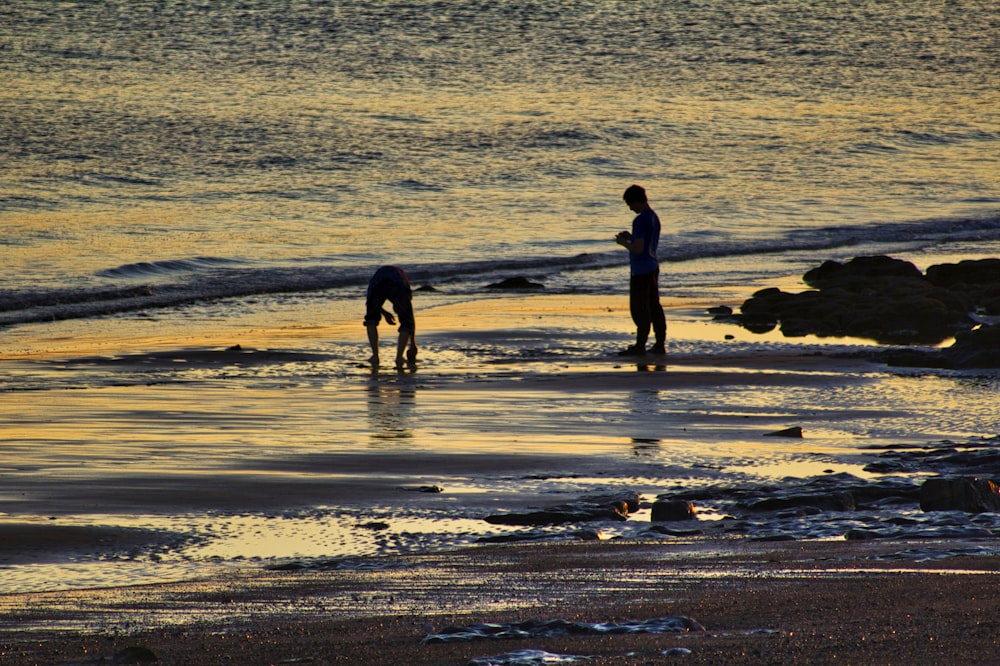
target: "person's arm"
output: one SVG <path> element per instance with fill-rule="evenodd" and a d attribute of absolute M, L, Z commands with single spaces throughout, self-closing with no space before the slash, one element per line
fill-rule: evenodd
<path fill-rule="evenodd" d="M 645 247 L 645 243 L 644 238 L 641 237 L 637 238 L 632 238 L 630 243 L 626 246 L 629 251 L 634 254 L 643 254 Z"/>
<path fill-rule="evenodd" d="M 415 339 L 415 332 L 408 330 L 401 330 L 399 336 L 397 344 L 396 367 L 400 368 L 404 365 L 404 361 L 411 365 L 415 364 L 417 357 L 417 347 Z M 405 351 L 408 343 L 410 348 L 406 351 L 404 360 L 404 349 Z"/>
<path fill-rule="evenodd" d="M 415 333 L 410 333 L 410 346 L 406 356 L 408 363 L 415 364 L 417 359 L 417 355 L 418 351 L 415 339 Z"/>
<path fill-rule="evenodd" d="M 623 231 L 616 236 L 616 242 L 629 250 L 630 253 L 637 254 L 642 254 L 645 248 L 645 242 L 643 237 L 634 238 L 629 232 Z"/>

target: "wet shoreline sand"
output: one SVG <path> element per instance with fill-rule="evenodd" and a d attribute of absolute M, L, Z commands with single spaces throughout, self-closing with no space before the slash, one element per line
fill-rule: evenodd
<path fill-rule="evenodd" d="M 445 553 L 369 559 L 361 566 L 322 571 L 271 571 L 219 579 L 161 585 L 0 597 L 4 619 L 2 646 L 5 665 L 106 663 L 129 647 L 150 649 L 163 663 L 206 664 L 344 663 L 465 665 L 472 659 L 530 649 L 584 657 L 592 664 L 676 664 L 681 647 L 684 663 L 982 663 L 1000 650 L 1000 557 L 971 557 L 902 564 L 892 556 L 908 544 L 828 542 L 775 543 L 680 539 L 655 543 L 616 542 L 498 546 Z M 608 623 L 685 616 L 703 625 L 706 631 L 565 636 L 425 642 L 447 627 L 531 620 Z M 11 630 L 20 619 L 37 627 L 31 634 Z"/>
<path fill-rule="evenodd" d="M 704 303 L 681 298 L 668 303 L 672 352 L 667 358 L 622 362 L 607 350 L 627 338 L 627 315 L 619 298 L 518 296 L 425 308 L 422 319 L 423 358 L 416 372 L 371 371 L 355 360 L 365 351 L 356 322 L 304 327 L 318 313 L 301 313 L 285 329 L 235 325 L 225 334 L 197 337 L 152 322 L 159 335 L 143 335 L 143 322 L 119 338 L 54 339 L 50 348 L 6 356 L 10 368 L 55 388 L 7 392 L 3 406 L 23 441 L 21 464 L 8 470 L 4 519 L 0 526 L 5 568 L 87 561 L 144 565 L 125 583 L 7 589 L 0 599 L 3 664 L 99 663 L 129 645 L 146 645 L 166 663 L 349 663 L 466 664 L 469 659 L 532 647 L 594 657 L 587 664 L 673 663 L 669 647 L 690 648 L 687 663 L 791 663 L 920 661 L 932 648 L 944 663 L 996 652 L 997 571 L 1000 559 L 989 546 L 996 540 L 920 539 L 761 541 L 762 537 L 720 538 L 704 519 L 705 537 L 469 547 L 488 512 L 551 505 L 593 490 L 631 486 L 649 498 L 667 487 L 773 475 L 861 470 L 861 446 L 921 443 L 957 433 L 992 434 L 978 416 L 991 399 L 990 387 L 960 386 L 971 411 L 932 411 L 941 386 L 951 391 L 961 380 L 896 376 L 872 364 L 825 352 L 826 341 L 764 341 L 707 320 Z M 423 637 L 448 625 L 540 618 L 604 622 L 665 616 L 688 615 L 709 629 L 706 634 L 655 634 L 422 644 Z M 273 542 L 300 532 L 317 534 L 302 562 L 327 562 L 333 569 L 269 571 L 264 566 L 289 560 L 244 539 L 276 522 L 289 531 L 269 533 Z M 472 535 L 424 549 L 408 521 L 455 509 Z M 189 547 L 189 515 L 206 513 L 214 522 L 198 539 L 234 537 L 236 560 L 213 567 L 214 551 Z M 806 428 L 806 440 L 775 440 L 761 435 L 796 423 Z M 347 548 L 384 521 L 392 534 L 353 552 Z M 80 443 L 99 444 L 84 469 L 73 462 Z M 194 566 L 177 575 L 164 565 L 179 554 Z M 987 555 L 961 556 L 965 544 L 987 544 Z M 409 492 L 422 484 L 441 484 L 443 494 Z M 37 413 L 39 395 L 60 411 Z M 401 538 L 412 538 L 408 551 L 393 551 Z M 47 438 L 53 445 L 39 450 L 33 440 Z M 921 556 L 892 557 L 909 547 Z"/>

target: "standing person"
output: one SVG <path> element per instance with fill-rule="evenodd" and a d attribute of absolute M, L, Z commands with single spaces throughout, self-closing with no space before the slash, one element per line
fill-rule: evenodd
<path fill-rule="evenodd" d="M 369 282 L 366 299 L 366 314 L 364 320 L 372 353 L 369 360 L 374 368 L 379 365 L 378 336 L 378 327 L 383 315 L 390 326 L 395 324 L 394 316 L 383 308 L 385 301 L 389 300 L 399 320 L 399 334 L 396 353 L 395 366 L 400 369 L 404 363 L 404 351 L 409 343 L 405 360 L 412 364 L 416 363 L 417 349 L 415 338 L 415 323 L 412 305 L 412 292 L 408 278 L 404 270 L 395 266 L 383 266 L 377 270 Z"/>
<path fill-rule="evenodd" d="M 632 231 L 621 231 L 616 237 L 616 242 L 629 250 L 630 266 L 630 278 L 629 299 L 631 316 L 636 326 L 636 343 L 619 353 L 625 356 L 640 356 L 645 354 L 649 332 L 652 327 L 655 337 L 654 345 L 649 351 L 654 354 L 665 354 L 666 320 L 659 298 L 658 287 L 659 266 L 657 252 L 661 226 L 658 216 L 649 205 L 645 190 L 641 186 L 633 184 L 624 191 L 623 200 L 636 215 L 632 223 Z"/>

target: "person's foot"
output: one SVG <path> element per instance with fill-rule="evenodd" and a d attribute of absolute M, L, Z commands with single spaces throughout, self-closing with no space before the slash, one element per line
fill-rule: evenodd
<path fill-rule="evenodd" d="M 651 347 L 649 351 L 650 354 L 662 355 L 666 355 L 665 345 L 662 343 L 658 343 Z"/>
<path fill-rule="evenodd" d="M 645 354 L 645 350 L 644 346 L 637 345 L 633 345 L 618 353 L 619 356 L 642 356 Z"/>

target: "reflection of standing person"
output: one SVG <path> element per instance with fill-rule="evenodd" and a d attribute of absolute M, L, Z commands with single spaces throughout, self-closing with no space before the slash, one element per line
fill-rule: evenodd
<path fill-rule="evenodd" d="M 633 221 L 631 232 L 623 231 L 616 235 L 616 242 L 629 250 L 630 263 L 630 287 L 629 292 L 630 312 L 636 327 L 636 343 L 619 353 L 623 355 L 639 356 L 645 354 L 649 330 L 653 329 L 655 340 L 650 352 L 656 354 L 665 354 L 666 323 L 664 313 L 659 299 L 658 286 L 659 265 L 656 254 L 660 235 L 660 220 L 648 203 L 646 191 L 640 185 L 632 185 L 624 192 L 623 199 L 636 216 Z"/>
<path fill-rule="evenodd" d="M 379 365 L 378 336 L 378 327 L 383 315 L 390 326 L 395 324 L 394 316 L 383 308 L 385 301 L 389 300 L 399 320 L 399 333 L 395 363 L 397 369 L 404 365 L 404 351 L 409 342 L 409 349 L 406 354 L 406 360 L 411 364 L 416 363 L 417 349 L 415 338 L 415 324 L 412 306 L 412 292 L 408 278 L 403 269 L 393 266 L 383 266 L 377 270 L 369 282 L 366 299 L 366 314 L 364 320 L 372 353 L 369 360 L 375 368 Z"/>

